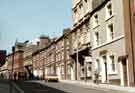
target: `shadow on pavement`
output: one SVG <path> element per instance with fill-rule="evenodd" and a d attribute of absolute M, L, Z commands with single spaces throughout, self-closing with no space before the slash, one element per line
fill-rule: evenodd
<path fill-rule="evenodd" d="M 16 84 L 23 90 L 24 90 L 24 93 L 68 93 L 66 92 L 65 92 L 61 90 L 56 89 L 45 85 L 40 84 L 35 82 L 31 82 L 19 81 L 15 81 Z"/>

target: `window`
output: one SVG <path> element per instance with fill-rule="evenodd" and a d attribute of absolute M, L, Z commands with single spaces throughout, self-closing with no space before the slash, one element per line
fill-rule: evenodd
<path fill-rule="evenodd" d="M 106 7 L 106 17 L 107 19 L 111 17 L 112 15 L 112 4 L 110 2 Z"/>
<path fill-rule="evenodd" d="M 71 68 L 69 64 L 67 67 L 68 68 L 67 71 L 68 74 L 71 74 Z"/>
<path fill-rule="evenodd" d="M 89 22 L 86 22 L 86 30 L 88 33 L 90 28 L 89 27 Z"/>
<path fill-rule="evenodd" d="M 106 56 L 103 56 L 103 62 L 106 63 L 107 59 L 106 61 Z"/>
<path fill-rule="evenodd" d="M 98 16 L 99 15 L 95 14 L 93 20 L 93 27 L 96 27 L 98 24 Z"/>
<path fill-rule="evenodd" d="M 115 65 L 114 56 L 112 56 L 114 55 L 110 56 L 111 64 L 111 70 L 114 71 L 116 70 Z"/>
<path fill-rule="evenodd" d="M 74 11 L 75 17 L 77 13 L 77 9 L 75 9 Z"/>
<path fill-rule="evenodd" d="M 99 32 L 95 32 L 95 44 L 96 46 L 99 45 Z"/>
<path fill-rule="evenodd" d="M 83 0 L 86 2 L 87 4 L 87 0 Z"/>
<path fill-rule="evenodd" d="M 64 51 L 62 51 L 61 56 L 62 61 L 64 58 Z"/>
<path fill-rule="evenodd" d="M 100 62 L 98 58 L 96 61 L 97 66 L 97 70 L 100 71 L 101 70 L 100 67 Z"/>
<path fill-rule="evenodd" d="M 83 5 L 81 4 L 80 3 L 79 8 L 82 9 Z"/>
<path fill-rule="evenodd" d="M 113 24 L 109 24 L 111 25 L 108 25 L 107 30 L 108 35 L 107 33 L 108 37 L 107 35 L 108 38 L 108 42 L 109 41 L 114 39 L 114 33 Z"/>
<path fill-rule="evenodd" d="M 76 23 L 77 19 L 76 21 L 77 17 L 77 9 L 76 9 L 72 12 L 74 12 L 73 17 L 73 18 Z"/>
<path fill-rule="evenodd" d="M 64 74 L 64 66 L 62 64 L 61 69 L 61 74 Z"/>

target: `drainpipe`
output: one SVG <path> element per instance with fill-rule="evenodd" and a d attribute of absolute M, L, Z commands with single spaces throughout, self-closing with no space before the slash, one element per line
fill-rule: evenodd
<path fill-rule="evenodd" d="M 135 86 L 135 64 L 134 65 L 135 60 L 135 56 L 134 52 L 135 54 L 134 49 L 134 31 L 133 33 L 134 29 L 134 25 L 132 24 L 134 24 L 133 20 L 133 16 L 135 16 L 135 15 L 131 12 L 135 10 L 133 10 L 135 6 L 134 2 L 135 4 L 135 0 L 129 0 L 129 7 L 130 11 L 129 9 L 130 21 L 130 26 L 131 30 L 130 28 L 131 36 L 131 43 L 132 49 L 132 53 L 133 57 L 132 55 L 133 58 L 132 58 L 133 72 L 134 79 L 133 83 L 134 83 L 132 86 Z M 133 5 L 133 6 L 132 7 L 132 5 Z"/>

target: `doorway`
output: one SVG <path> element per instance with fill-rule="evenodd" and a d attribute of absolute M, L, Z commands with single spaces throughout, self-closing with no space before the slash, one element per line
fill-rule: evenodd
<path fill-rule="evenodd" d="M 122 61 L 123 73 L 122 71 L 123 75 L 123 78 L 124 86 L 127 86 L 128 85 L 127 81 L 128 83 L 127 76 L 127 64 L 126 59 L 123 59 Z"/>

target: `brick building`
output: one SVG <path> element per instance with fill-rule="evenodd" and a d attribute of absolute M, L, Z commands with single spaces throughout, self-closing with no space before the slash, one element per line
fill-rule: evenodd
<path fill-rule="evenodd" d="M 28 80 L 30 72 L 32 73 L 33 71 L 32 67 L 33 69 L 32 65 L 33 67 L 32 62 L 32 53 L 37 49 L 37 45 L 29 44 L 31 43 L 26 43 L 25 47 L 24 48 L 23 58 L 23 62 L 24 72 L 28 75 L 26 76 Z"/>
<path fill-rule="evenodd" d="M 41 78 L 45 77 L 44 74 L 45 76 L 44 66 L 46 58 L 46 50 L 45 50 L 48 45 L 50 45 L 51 42 L 48 36 L 46 36 L 42 35 L 42 37 L 41 35 L 39 39 L 41 40 L 38 42 L 37 41 L 37 46 L 35 50 L 34 52 L 33 50 L 32 57 L 32 66 L 33 64 L 32 68 L 33 66 L 33 71 L 34 75 L 40 77 Z"/>
<path fill-rule="evenodd" d="M 56 72 L 60 80 L 61 79 L 65 79 L 65 71 L 64 67 L 65 69 L 64 58 L 64 39 L 63 35 L 61 36 L 55 41 L 56 45 L 55 44 L 56 50 L 56 71 L 58 72 Z"/>
<path fill-rule="evenodd" d="M 18 42 L 16 42 L 14 47 L 13 45 L 13 50 L 12 48 L 13 52 L 7 55 L 7 61 L 8 65 L 7 68 L 9 72 L 9 75 L 10 79 L 18 79 L 19 74 L 24 70 L 23 67 L 23 53 L 24 43 Z"/>

